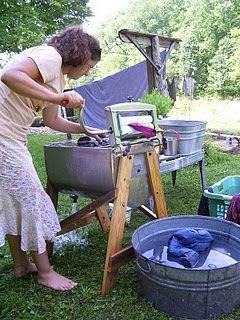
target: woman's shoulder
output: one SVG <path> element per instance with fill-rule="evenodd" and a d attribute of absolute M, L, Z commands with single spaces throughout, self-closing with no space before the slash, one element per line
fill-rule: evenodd
<path fill-rule="evenodd" d="M 44 83 L 47 83 L 53 81 L 61 76 L 62 70 L 61 72 L 62 64 L 62 59 L 61 55 L 57 52 L 55 48 L 47 45 L 40 45 L 42 46 L 38 46 L 27 49 L 25 53 L 26 56 L 30 58 L 35 62 L 42 77 L 44 79 Z"/>
<path fill-rule="evenodd" d="M 25 54 L 28 55 L 38 55 L 42 56 L 46 58 L 50 58 L 52 57 L 55 59 L 63 60 L 61 56 L 56 49 L 52 46 L 50 46 L 45 44 L 43 45 L 35 46 L 27 49 L 25 50 Z"/>
<path fill-rule="evenodd" d="M 29 48 L 27 52 L 26 51 L 26 56 L 31 58 L 36 63 L 38 67 L 40 72 L 44 74 L 52 74 L 54 75 L 59 72 L 62 66 L 62 59 L 61 55 L 57 52 L 55 48 L 47 45 L 42 45 L 35 47 Z"/>

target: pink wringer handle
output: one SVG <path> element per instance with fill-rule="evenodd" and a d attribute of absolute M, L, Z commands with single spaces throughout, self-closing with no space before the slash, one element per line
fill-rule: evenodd
<path fill-rule="evenodd" d="M 127 125 L 138 131 L 142 133 L 143 133 L 143 134 L 146 138 L 150 138 L 156 136 L 156 130 L 147 126 L 143 125 L 139 123 L 135 122 L 136 123 L 130 123 Z"/>

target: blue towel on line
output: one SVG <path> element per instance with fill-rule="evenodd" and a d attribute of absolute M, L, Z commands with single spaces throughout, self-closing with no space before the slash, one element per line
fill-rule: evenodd
<path fill-rule="evenodd" d="M 210 247 L 214 239 L 208 231 L 204 229 L 185 228 L 179 230 L 173 234 L 169 240 L 168 245 L 168 251 L 177 261 L 185 267 L 189 268 L 193 268 L 198 263 L 199 259 L 199 254 L 207 251 Z"/>

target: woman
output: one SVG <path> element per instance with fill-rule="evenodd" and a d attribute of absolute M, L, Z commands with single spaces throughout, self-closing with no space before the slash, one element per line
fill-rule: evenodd
<path fill-rule="evenodd" d="M 76 79 L 88 74 L 89 70 L 95 66 L 102 56 L 98 41 L 92 36 L 83 31 L 81 27 L 74 26 L 66 29 L 54 36 L 45 44 L 27 49 L 15 57 L 4 68 L 0 73 L 0 201 L 0 246 L 4 244 L 7 237 L 13 261 L 15 277 L 22 277 L 31 272 L 38 272 L 37 279 L 38 283 L 59 291 L 65 291 L 74 288 L 77 283 L 57 273 L 50 265 L 46 249 L 46 241 L 54 241 L 56 234 L 61 228 L 53 205 L 49 197 L 45 192 L 40 182 L 33 165 L 31 156 L 27 149 L 27 130 L 31 125 L 37 112 L 42 110 L 44 123 L 51 128 L 66 133 L 79 133 L 83 132 L 79 124 L 60 118 L 58 110 L 60 105 L 64 103 L 66 107 L 77 108 L 82 108 L 84 104 L 84 98 L 75 91 L 63 92 L 65 75 L 70 79 Z M 27 254 L 30 250 L 33 262 L 28 261 Z"/>

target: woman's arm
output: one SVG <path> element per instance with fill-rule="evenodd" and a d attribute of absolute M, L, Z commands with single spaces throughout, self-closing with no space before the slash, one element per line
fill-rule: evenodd
<path fill-rule="evenodd" d="M 58 104 L 61 101 L 56 93 L 52 92 L 38 83 L 42 78 L 40 73 L 35 62 L 30 58 L 26 58 L 26 59 L 9 70 L 8 70 L 2 74 L 1 81 L 13 91 L 20 95 L 49 102 Z"/>
<path fill-rule="evenodd" d="M 54 105 L 49 105 L 43 109 L 43 118 L 44 124 L 53 129 L 64 133 L 82 133 L 84 132 L 79 123 L 75 123 L 64 118 L 58 115 L 58 106 Z"/>
<path fill-rule="evenodd" d="M 43 82 L 42 77 L 36 64 L 31 58 L 25 58 L 22 62 L 16 65 L 12 68 L 4 72 L 1 77 L 1 81 L 8 87 L 15 92 L 20 95 L 35 99 L 37 99 L 61 106 L 63 100 L 68 101 L 67 107 L 77 108 L 81 108 L 84 104 L 84 100 L 81 95 L 74 91 L 70 91 L 63 93 L 55 93 L 49 90 L 43 86 L 38 83 Z"/>
<path fill-rule="evenodd" d="M 50 106 L 44 108 L 43 111 L 43 118 L 44 124 L 53 129 L 64 133 L 84 133 L 84 131 L 82 127 L 81 128 L 81 124 L 72 122 L 58 115 L 58 106 L 54 105 L 48 105 Z M 93 136 L 96 140 L 100 142 L 105 136 L 106 135 L 95 135 L 93 134 L 89 136 Z M 99 130 L 99 129 L 88 127 L 92 130 L 100 131 Z"/>

